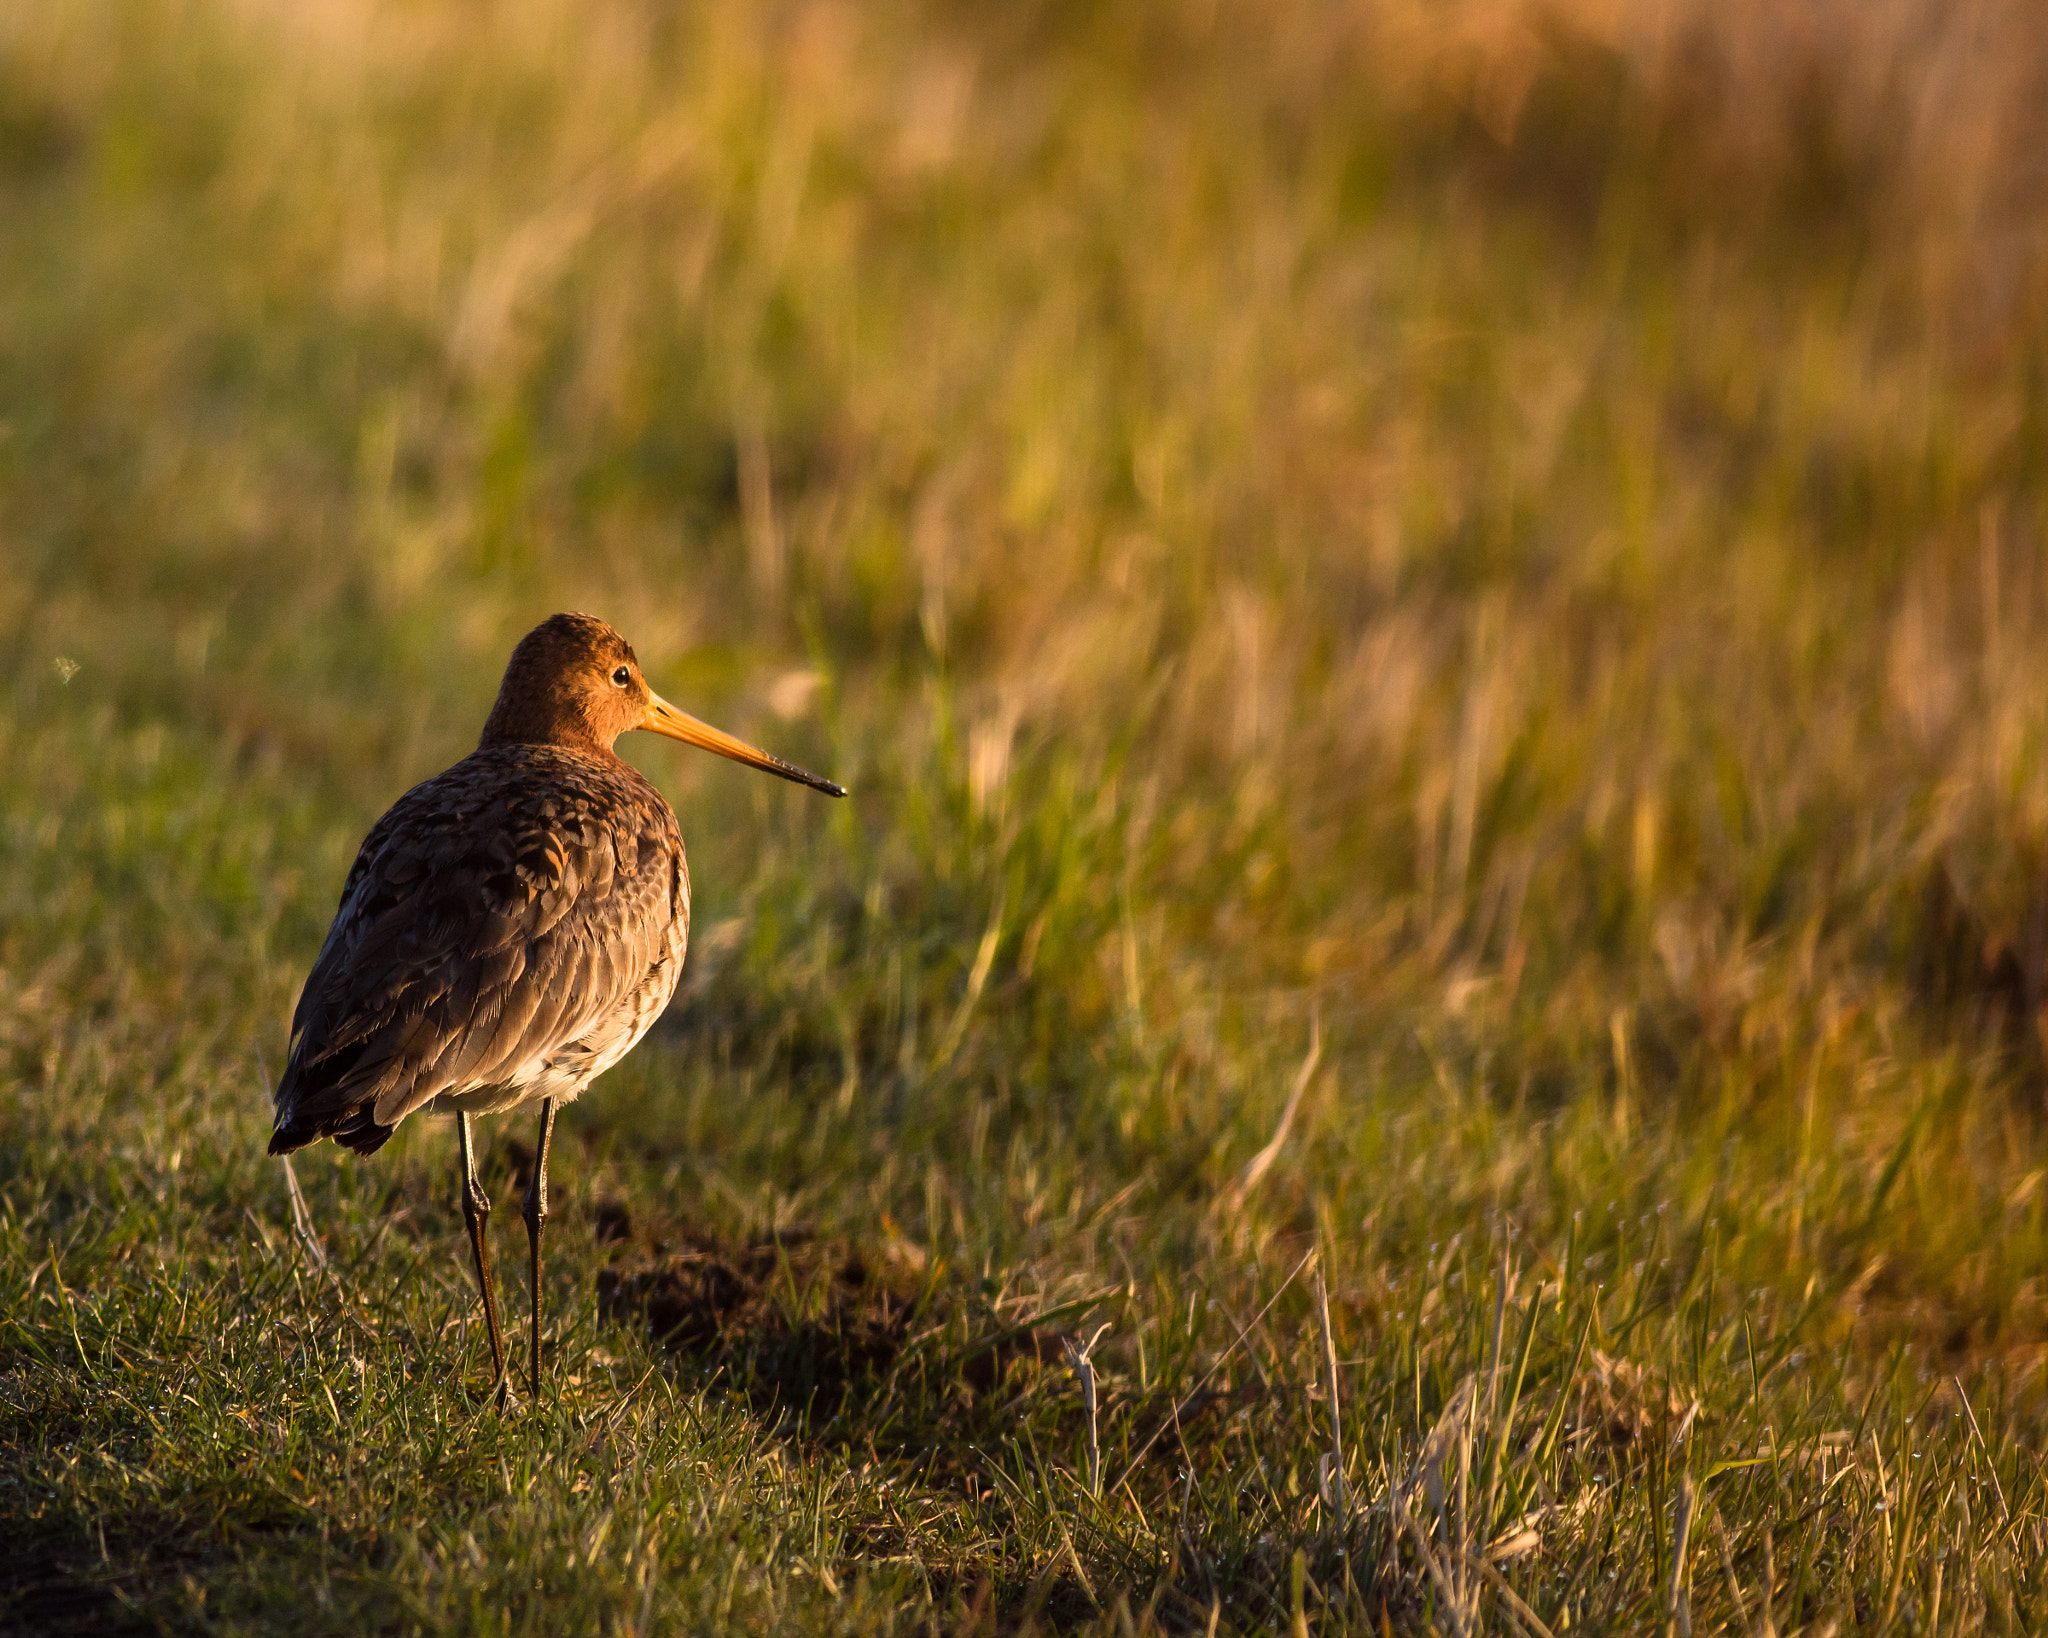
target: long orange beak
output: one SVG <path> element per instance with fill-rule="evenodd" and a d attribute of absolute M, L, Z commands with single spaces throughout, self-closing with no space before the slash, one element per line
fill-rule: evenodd
<path fill-rule="evenodd" d="M 837 784 L 810 773 L 746 743 L 677 709 L 659 696 L 654 696 L 637 727 L 698 747 L 836 797 L 846 796 L 846 791 Z"/>

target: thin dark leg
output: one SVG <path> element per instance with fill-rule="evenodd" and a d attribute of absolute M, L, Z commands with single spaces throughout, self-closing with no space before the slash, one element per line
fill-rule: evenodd
<path fill-rule="evenodd" d="M 532 1304 L 531 1363 L 532 1390 L 537 1401 L 541 1390 L 541 1310 L 542 1230 L 548 1215 L 547 1168 L 556 1109 L 554 1099 L 543 1099 L 537 1151 L 529 1184 L 524 1199 L 523 1212 L 529 1235 L 531 1260 L 530 1267 Z"/>
<path fill-rule="evenodd" d="M 461 1161 L 464 1176 L 463 1208 L 476 1265 L 484 1305 L 494 1368 L 494 1378 L 501 1406 L 507 1398 L 504 1346 L 492 1274 L 486 1227 L 491 1205 L 477 1175 L 468 1113 L 458 1111 L 457 1122 Z"/>

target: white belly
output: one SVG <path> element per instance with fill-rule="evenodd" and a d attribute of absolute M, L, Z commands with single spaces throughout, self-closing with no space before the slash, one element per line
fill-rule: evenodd
<path fill-rule="evenodd" d="M 669 935 L 666 952 L 627 1001 L 574 1041 L 522 1067 L 513 1076 L 494 1083 L 443 1091 L 428 1106 L 433 1113 L 497 1114 L 548 1098 L 561 1105 L 575 1100 L 592 1080 L 619 1061 L 645 1035 L 670 1001 L 679 979 L 687 940 L 687 900 L 684 912 Z"/>

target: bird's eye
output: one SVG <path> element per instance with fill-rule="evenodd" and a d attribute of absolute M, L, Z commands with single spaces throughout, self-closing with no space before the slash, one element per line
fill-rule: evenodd
<path fill-rule="evenodd" d="M 623 688 L 629 685 L 631 680 L 631 673 L 629 667 L 621 666 L 614 671 L 611 679 L 615 685 Z"/>

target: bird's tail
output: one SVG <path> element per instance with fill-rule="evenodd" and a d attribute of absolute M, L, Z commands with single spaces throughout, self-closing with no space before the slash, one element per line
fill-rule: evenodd
<path fill-rule="evenodd" d="M 290 1154 L 324 1138 L 331 1138 L 340 1145 L 358 1154 L 371 1154 L 384 1145 L 395 1131 L 395 1125 L 381 1125 L 376 1121 L 372 1104 L 366 1103 L 311 1121 L 292 1120 L 281 1113 L 268 1144 L 268 1152 L 273 1156 Z"/>

